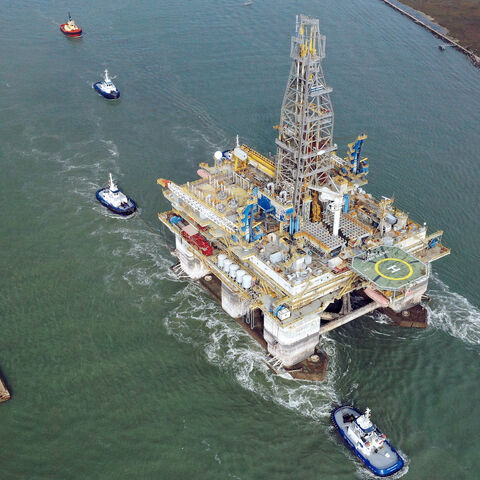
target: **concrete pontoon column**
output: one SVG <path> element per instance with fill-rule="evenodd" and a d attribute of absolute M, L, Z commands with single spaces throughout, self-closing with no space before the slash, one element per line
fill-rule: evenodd
<path fill-rule="evenodd" d="M 230 290 L 226 285 L 222 283 L 221 291 L 222 303 L 222 307 L 225 312 L 234 318 L 238 318 L 244 316 L 250 309 L 247 301 L 246 301 L 240 296 Z"/>
<path fill-rule="evenodd" d="M 209 271 L 203 263 L 191 252 L 190 247 L 179 235 L 176 235 L 176 249 L 177 257 L 179 258 L 182 269 L 191 279 L 197 280 L 203 277 L 209 273 Z"/>
<path fill-rule="evenodd" d="M 319 341 L 320 315 L 312 313 L 305 316 L 285 326 L 270 314 L 264 314 L 264 338 L 268 344 L 268 351 L 277 358 L 287 367 L 292 366 L 308 358 L 315 352 L 315 348 Z"/>
<path fill-rule="evenodd" d="M 400 312 L 410 308 L 421 303 L 422 299 L 422 295 L 426 292 L 428 284 L 428 280 L 412 287 L 407 290 L 404 298 L 397 302 L 393 301 L 390 305 L 391 309 L 396 312 Z"/>

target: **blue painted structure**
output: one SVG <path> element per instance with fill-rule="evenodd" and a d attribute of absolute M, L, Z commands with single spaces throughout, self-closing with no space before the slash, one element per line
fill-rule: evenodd
<path fill-rule="evenodd" d="M 103 82 L 98 82 L 93 85 L 93 87 L 99 94 L 108 99 L 117 99 L 120 97 L 120 93 L 117 89 L 113 92 L 106 92 L 102 90 L 101 86 Z"/>
<path fill-rule="evenodd" d="M 241 229 L 244 233 L 243 237 L 250 243 L 258 240 L 263 237 L 263 233 L 258 226 L 254 227 L 253 224 L 254 219 L 254 215 L 258 210 L 258 203 L 252 203 L 247 205 L 242 212 L 242 225 Z"/>
<path fill-rule="evenodd" d="M 361 413 L 358 410 L 350 406 L 339 406 L 332 414 L 332 420 L 338 431 L 348 446 L 364 464 L 366 467 L 376 475 L 381 477 L 385 477 L 393 474 L 400 470 L 404 465 L 404 460 L 386 439 L 385 442 L 396 456 L 398 459 L 396 463 L 386 468 L 379 468 L 376 466 L 357 449 L 351 440 L 343 429 L 338 423 L 335 417 L 335 414 L 346 407 L 356 412 L 360 417 Z"/>
<path fill-rule="evenodd" d="M 137 206 L 135 202 L 131 198 L 127 197 L 127 201 L 126 206 L 116 207 L 103 199 L 99 194 L 104 191 L 108 191 L 109 189 L 108 187 L 100 189 L 96 193 L 96 197 L 99 202 L 108 209 L 114 213 L 118 215 L 125 216 L 131 215 L 137 210 Z"/>
<path fill-rule="evenodd" d="M 355 142 L 348 145 L 349 149 L 347 153 L 347 157 L 345 158 L 350 164 L 349 169 L 343 168 L 341 170 L 343 174 L 347 175 L 351 175 L 355 177 L 367 177 L 369 169 L 368 158 L 360 158 L 361 151 L 364 140 L 368 137 L 365 135 L 360 135 Z"/>
<path fill-rule="evenodd" d="M 184 220 L 183 219 L 183 218 L 179 216 L 172 216 L 169 220 L 169 221 L 172 225 L 176 225 Z"/>

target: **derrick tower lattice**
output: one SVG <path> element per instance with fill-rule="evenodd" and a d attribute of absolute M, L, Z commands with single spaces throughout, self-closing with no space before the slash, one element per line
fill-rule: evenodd
<path fill-rule="evenodd" d="M 330 98 L 331 88 L 327 87 L 321 61 L 325 56 L 325 36 L 320 35 L 318 20 L 303 16 L 297 17 L 296 32 L 291 41 L 291 54 L 292 64 L 282 105 L 277 143 L 275 187 L 277 191 L 286 191 L 293 204 L 296 214 L 305 217 L 309 216 L 310 208 L 308 185 L 317 186 L 324 184 L 327 177 L 326 173 L 332 168 L 331 152 L 337 149 L 332 142 L 333 135 L 334 117 Z"/>

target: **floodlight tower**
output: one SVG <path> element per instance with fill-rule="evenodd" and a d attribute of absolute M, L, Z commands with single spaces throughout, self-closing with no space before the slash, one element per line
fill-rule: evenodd
<path fill-rule="evenodd" d="M 337 149 L 332 142 L 334 118 L 330 95 L 332 89 L 327 87 L 321 61 L 325 56 L 325 36 L 320 35 L 318 19 L 313 19 L 302 15 L 296 19 L 296 32 L 291 41 L 291 54 L 292 64 L 282 105 L 278 137 L 275 142 L 277 146 L 275 184 L 276 191 L 286 191 L 289 198 L 293 203 L 296 214 L 307 218 L 310 211 L 308 185 L 320 186 L 326 182 L 327 177 L 326 172 L 332 168 L 331 152 Z"/>

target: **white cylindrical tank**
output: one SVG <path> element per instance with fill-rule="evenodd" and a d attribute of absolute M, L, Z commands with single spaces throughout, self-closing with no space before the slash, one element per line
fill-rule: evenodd
<path fill-rule="evenodd" d="M 240 284 L 242 283 L 242 278 L 246 275 L 246 271 L 244 270 L 238 270 L 236 273 L 236 282 Z"/>
<path fill-rule="evenodd" d="M 392 214 L 387 214 L 385 218 L 386 222 L 387 222 L 391 225 L 395 225 L 396 222 L 397 224 L 397 217 L 396 217 Z"/>
<path fill-rule="evenodd" d="M 247 160 L 248 156 L 247 153 L 240 148 L 238 147 L 237 146 L 234 150 L 234 154 L 236 155 L 239 160 L 243 161 Z"/>
<path fill-rule="evenodd" d="M 393 246 L 394 244 L 394 239 L 391 237 L 386 236 L 386 237 L 383 238 L 383 245 L 388 246 Z"/>
<path fill-rule="evenodd" d="M 248 274 L 245 274 L 242 279 L 242 286 L 244 289 L 248 289 L 251 288 L 252 284 L 252 276 Z"/>
<path fill-rule="evenodd" d="M 233 279 L 235 279 L 237 271 L 238 271 L 240 267 L 236 264 L 234 264 L 234 263 L 230 265 L 229 272 L 229 276 Z"/>
<path fill-rule="evenodd" d="M 227 258 L 226 258 L 223 263 L 223 268 L 224 272 L 228 273 L 230 266 L 233 263 L 231 259 Z"/>
<path fill-rule="evenodd" d="M 225 254 L 219 254 L 217 258 L 217 264 L 219 268 L 223 268 L 223 266 L 224 262 L 227 257 L 227 255 Z"/>

